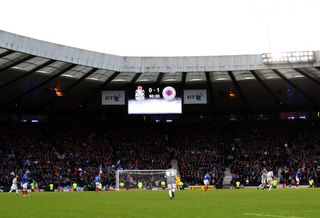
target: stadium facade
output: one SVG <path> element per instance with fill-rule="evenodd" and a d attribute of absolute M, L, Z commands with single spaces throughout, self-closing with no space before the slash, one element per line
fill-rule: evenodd
<path fill-rule="evenodd" d="M 151 87 L 158 85 L 172 84 L 183 90 L 207 90 L 206 104 L 186 104 L 184 98 L 183 112 L 224 114 L 237 113 L 248 113 L 252 114 L 265 113 L 275 113 L 287 111 L 305 111 L 317 113 L 320 109 L 320 51 L 311 51 L 315 59 L 311 62 L 294 62 L 265 64 L 262 54 L 250 55 L 175 57 L 129 57 L 106 54 L 60 45 L 18 35 L 0 30 L 0 104 L 2 112 L 9 112 L 19 107 L 23 112 L 31 113 L 54 110 L 54 111 L 71 112 L 85 108 L 86 111 L 93 112 L 118 111 L 126 112 L 130 87 L 134 87 L 141 84 Z M 101 94 L 103 90 L 124 90 L 126 100 L 123 104 L 110 107 L 101 104 Z M 59 95 L 64 95 L 60 99 Z"/>

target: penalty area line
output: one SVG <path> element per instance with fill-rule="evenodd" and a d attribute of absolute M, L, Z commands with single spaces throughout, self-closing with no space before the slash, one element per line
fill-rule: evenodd
<path fill-rule="evenodd" d="M 252 216 L 265 217 L 280 218 L 302 218 L 304 217 L 289 216 L 276 215 L 266 214 L 249 213 L 244 213 L 243 215 L 248 216 Z"/>

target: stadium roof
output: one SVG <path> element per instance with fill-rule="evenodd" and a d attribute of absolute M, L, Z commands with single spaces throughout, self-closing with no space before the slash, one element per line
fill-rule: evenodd
<path fill-rule="evenodd" d="M 210 110 L 220 113 L 239 112 L 255 112 L 259 113 L 281 111 L 312 110 L 320 110 L 320 51 L 315 51 L 315 62 L 274 64 L 265 64 L 261 54 L 253 55 L 181 57 L 128 57 L 99 53 L 65 46 L 38 40 L 2 31 L 0 31 L 0 110 L 9 111 L 18 106 L 29 112 L 57 110 L 55 111 L 73 111 L 85 106 L 90 111 L 103 111 L 100 100 L 99 91 L 105 89 L 126 89 L 130 85 L 147 83 L 154 84 L 179 84 L 185 88 L 205 88 L 213 91 L 209 93 L 210 101 Z M 63 97 L 59 98 L 53 93 L 56 89 L 64 93 Z"/>

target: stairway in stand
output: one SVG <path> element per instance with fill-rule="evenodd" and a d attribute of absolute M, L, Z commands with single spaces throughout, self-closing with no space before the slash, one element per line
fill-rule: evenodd
<path fill-rule="evenodd" d="M 172 168 L 176 169 L 178 173 L 179 171 L 179 167 L 177 159 L 172 159 L 170 162 L 170 163 L 172 166 Z"/>
<path fill-rule="evenodd" d="M 232 174 L 230 169 L 229 167 L 225 169 L 224 175 L 225 175 L 223 179 L 223 185 L 224 187 L 227 186 L 229 187 L 230 185 L 230 183 L 232 179 Z"/>

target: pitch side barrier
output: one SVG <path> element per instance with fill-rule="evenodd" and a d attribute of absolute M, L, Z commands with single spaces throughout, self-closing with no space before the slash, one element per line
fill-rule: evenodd
<path fill-rule="evenodd" d="M 202 190 L 204 187 L 204 185 L 196 185 L 194 186 L 190 186 L 186 189 L 193 190 Z M 217 188 L 213 185 L 209 185 L 209 189 L 215 189 Z"/>

